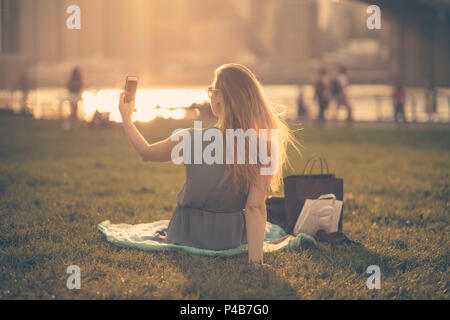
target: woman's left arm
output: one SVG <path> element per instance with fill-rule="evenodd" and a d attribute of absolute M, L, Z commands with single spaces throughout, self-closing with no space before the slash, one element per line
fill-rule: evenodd
<path fill-rule="evenodd" d="M 159 162 L 170 161 L 172 149 L 178 142 L 173 140 L 169 137 L 153 144 L 149 144 L 131 120 L 131 116 L 134 105 L 131 103 L 126 103 L 124 99 L 127 94 L 125 91 L 120 94 L 119 108 L 121 115 L 124 129 L 131 143 L 144 161 L 152 161 Z"/>
<path fill-rule="evenodd" d="M 267 220 L 267 214 L 265 202 L 267 191 L 271 180 L 271 176 L 263 175 L 259 175 L 253 185 L 251 186 L 247 201 L 245 208 L 245 216 L 247 237 L 248 249 L 248 261 L 256 265 L 269 266 L 269 265 L 263 263 L 263 249 L 265 233 L 265 229 Z"/>

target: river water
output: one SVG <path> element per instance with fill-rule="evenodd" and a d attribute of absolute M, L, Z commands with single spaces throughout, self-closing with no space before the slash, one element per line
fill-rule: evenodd
<path fill-rule="evenodd" d="M 180 119 L 186 116 L 185 108 L 195 102 L 199 103 L 209 101 L 205 87 L 162 87 L 158 88 L 138 89 L 136 99 L 136 105 L 137 111 L 133 119 L 145 122 L 158 117 Z M 393 120 L 393 111 L 391 95 L 392 87 L 385 85 L 353 85 L 348 88 L 349 100 L 353 109 L 353 116 L 355 121 L 372 121 L 379 120 L 388 121 Z M 70 111 L 67 91 L 63 88 L 44 88 L 30 91 L 27 100 L 27 104 L 34 117 L 40 119 L 56 119 L 68 116 Z M 79 103 L 79 118 L 89 121 L 96 110 L 100 112 L 109 112 L 111 121 L 121 122 L 121 118 L 117 108 L 119 94 L 121 89 L 102 88 L 104 89 L 88 89 L 82 92 L 82 99 Z M 297 100 L 299 93 L 299 87 L 288 85 L 269 85 L 263 87 L 267 97 L 274 105 L 276 110 L 283 113 L 283 117 L 287 119 L 294 119 L 297 115 Z M 426 109 L 424 88 L 407 88 L 407 100 L 405 106 L 406 117 L 408 121 L 427 122 L 429 118 Z M 450 122 L 450 88 L 439 88 L 437 96 L 437 111 L 431 114 L 431 121 L 438 122 Z M 0 91 L 0 108 L 9 108 L 18 113 L 22 109 L 23 99 L 21 92 Z M 305 102 L 311 118 L 317 118 L 318 112 L 317 104 L 313 98 L 313 87 L 308 84 L 302 87 Z M 342 108 L 336 112 L 334 103 L 331 103 L 325 115 L 328 120 L 334 116 L 340 120 L 344 120 L 347 112 Z"/>

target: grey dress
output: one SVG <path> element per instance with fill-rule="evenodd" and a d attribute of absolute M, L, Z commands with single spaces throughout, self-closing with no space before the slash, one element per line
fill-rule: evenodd
<path fill-rule="evenodd" d="M 247 243 L 244 210 L 248 195 L 241 191 L 236 192 L 231 180 L 227 180 L 219 186 L 219 183 L 225 172 L 225 164 L 203 164 L 185 164 L 186 181 L 177 197 L 177 205 L 174 211 L 167 230 L 166 242 L 206 249 L 221 250 L 235 248 Z M 193 128 L 190 131 L 192 156 L 194 148 Z M 211 142 L 203 142 L 202 150 Z M 203 130 L 217 130 L 214 126 Z"/>

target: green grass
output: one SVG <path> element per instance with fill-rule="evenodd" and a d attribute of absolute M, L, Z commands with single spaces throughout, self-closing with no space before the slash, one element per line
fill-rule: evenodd
<path fill-rule="evenodd" d="M 343 229 L 346 233 L 364 244 L 364 248 L 344 248 L 289 250 L 264 254 L 264 260 L 273 266 L 274 270 L 253 270 L 248 267 L 246 254 L 229 258 L 194 256 L 181 252 L 148 252 L 118 247 L 109 243 L 97 229 L 97 223 L 107 219 L 114 223 L 141 223 L 170 218 L 174 208 L 176 195 L 184 182 L 183 166 L 142 162 L 121 129 L 94 130 L 82 123 L 77 131 L 63 131 L 60 122 L 1 115 L 0 120 L 0 299 L 231 299 L 448 299 L 449 229 L 450 190 L 449 183 L 450 129 L 336 129 L 307 128 L 299 134 L 305 147 L 302 158 L 291 157 L 296 172 L 300 172 L 307 158 L 316 153 L 326 157 L 333 172 L 344 179 L 345 208 Z M 177 127 L 188 127 L 193 123 L 159 120 L 142 128 L 145 136 L 152 141 L 165 136 Z M 81 268 L 81 290 L 66 289 L 67 267 L 73 263 Z M 368 290 L 366 268 L 374 264 L 381 267 L 381 290 Z"/>

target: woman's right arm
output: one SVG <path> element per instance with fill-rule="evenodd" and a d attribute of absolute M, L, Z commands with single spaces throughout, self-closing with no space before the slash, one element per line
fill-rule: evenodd
<path fill-rule="evenodd" d="M 172 149 L 175 145 L 179 143 L 178 141 L 172 141 L 171 137 L 153 144 L 149 144 L 139 131 L 131 120 L 132 111 L 134 106 L 130 103 L 126 103 L 124 99 L 127 93 L 123 91 L 120 95 L 119 108 L 121 115 L 124 129 L 131 143 L 144 161 L 152 161 L 159 162 L 170 161 Z"/>

